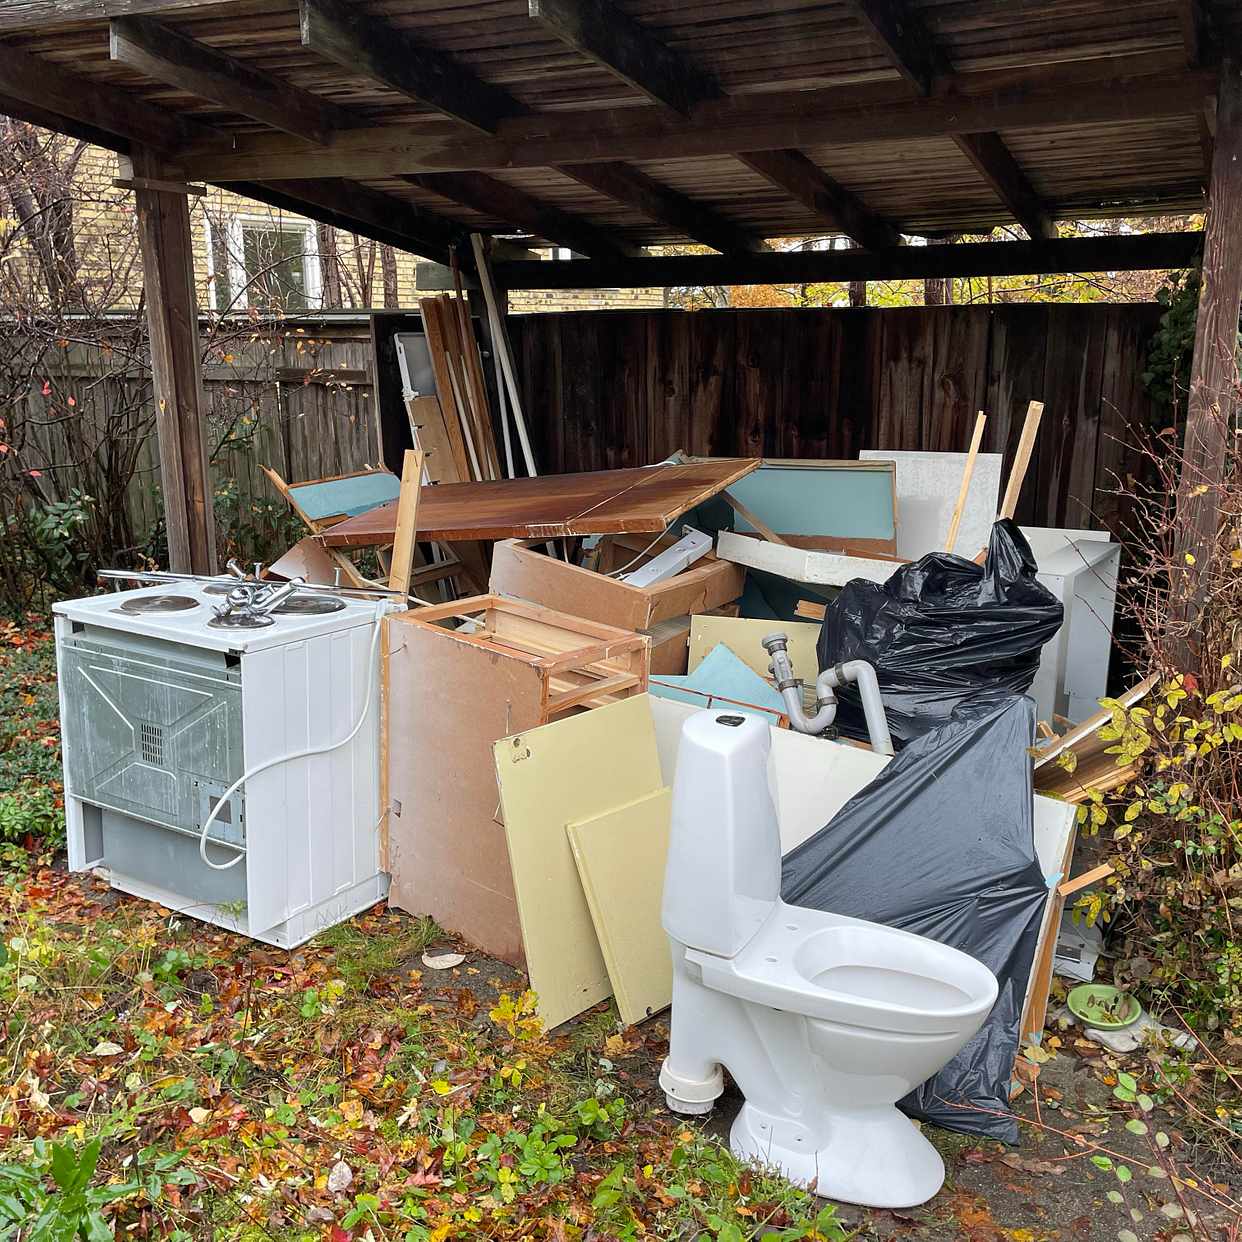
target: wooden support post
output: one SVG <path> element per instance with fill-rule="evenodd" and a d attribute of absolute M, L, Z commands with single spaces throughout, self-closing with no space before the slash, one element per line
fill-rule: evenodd
<path fill-rule="evenodd" d="M 1175 556 L 1170 613 L 1174 655 L 1183 663 L 1190 658 L 1205 586 L 1202 572 L 1216 539 L 1227 442 L 1236 409 L 1239 375 L 1237 358 L 1239 314 L 1242 309 L 1242 62 L 1228 59 L 1222 66 L 1217 104 L 1217 124 L 1206 220 L 1202 274 L 1177 503 L 1179 535 Z"/>
<path fill-rule="evenodd" d="M 185 194 L 140 187 L 134 191 L 143 268 L 163 494 L 169 552 L 169 568 L 176 572 L 214 573 L 216 569 L 212 498 L 204 433 L 205 412 L 188 202 Z M 132 156 L 135 177 L 148 183 L 181 179 L 165 170 L 160 158 L 146 148 L 135 147 Z"/>

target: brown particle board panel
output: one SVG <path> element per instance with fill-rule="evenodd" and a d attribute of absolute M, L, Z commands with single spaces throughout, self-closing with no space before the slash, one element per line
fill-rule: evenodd
<path fill-rule="evenodd" d="M 716 494 L 759 466 L 759 458 L 718 458 L 654 466 L 484 482 L 444 484 L 430 489 L 420 502 L 420 538 L 442 542 L 463 539 L 549 538 L 611 533 L 662 533 L 676 517 Z M 382 507 L 333 526 L 320 539 L 329 546 L 374 546 L 392 542 L 396 505 Z"/>
<path fill-rule="evenodd" d="M 392 615 L 385 619 L 383 680 L 388 859 L 392 904 L 415 914 L 427 914 L 494 957 L 524 966 L 524 949 L 499 803 L 492 746 L 499 739 L 565 715 L 642 693 L 647 681 L 647 638 L 520 603 L 486 596 Z M 462 616 L 474 622 L 468 629 L 444 628 Z"/>

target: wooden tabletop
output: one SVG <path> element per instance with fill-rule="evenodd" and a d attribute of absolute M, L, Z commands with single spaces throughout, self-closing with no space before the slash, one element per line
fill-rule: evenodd
<path fill-rule="evenodd" d="M 543 538 L 616 533 L 660 533 L 681 514 L 723 490 L 760 465 L 760 459 L 717 458 L 680 463 L 666 463 L 655 466 L 485 482 L 427 485 L 421 489 L 418 514 L 418 539 L 438 541 Z M 395 501 L 338 523 L 318 536 L 324 545 L 344 547 L 375 546 L 393 542 L 397 511 Z"/>

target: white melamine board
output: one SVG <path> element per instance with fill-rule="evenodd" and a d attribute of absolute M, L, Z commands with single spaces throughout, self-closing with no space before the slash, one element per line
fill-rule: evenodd
<path fill-rule="evenodd" d="M 718 558 L 810 584 L 841 587 L 853 579 L 861 578 L 883 584 L 899 566 L 898 562 L 865 558 L 830 552 L 807 550 L 778 544 L 729 531 L 721 531 L 718 537 L 717 554 Z"/>
<path fill-rule="evenodd" d="M 662 892 L 669 837 L 671 791 L 665 787 L 633 803 L 598 816 L 568 825 L 567 832 L 622 1020 L 629 1026 L 667 1007 L 671 1001 L 672 975 L 670 945 L 661 920 Z"/>
<path fill-rule="evenodd" d="M 550 1029 L 610 995 L 608 974 L 566 831 L 569 824 L 589 820 L 646 798 L 663 787 L 649 697 L 642 694 L 506 738 L 495 743 L 494 753 L 514 888 L 531 986 L 538 996 L 538 1015 Z"/>
<path fill-rule="evenodd" d="M 897 553 L 913 561 L 930 552 L 943 551 L 966 464 L 967 453 L 910 451 L 862 450 L 859 460 L 887 460 L 896 463 Z M 961 520 L 955 551 L 958 555 L 970 557 L 987 544 L 999 505 L 1003 457 L 996 453 L 978 453 Z"/>
<path fill-rule="evenodd" d="M 891 760 L 866 749 L 773 727 L 768 769 L 769 785 L 777 812 L 783 853 L 789 852 L 820 829 Z M 674 779 L 682 725 L 698 709 L 686 704 L 655 698 L 650 699 L 663 780 L 670 788 Z"/>

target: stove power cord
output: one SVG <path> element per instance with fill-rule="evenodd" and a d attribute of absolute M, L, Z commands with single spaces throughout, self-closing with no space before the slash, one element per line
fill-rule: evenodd
<path fill-rule="evenodd" d="M 246 858 L 246 848 L 229 842 L 215 841 L 214 844 L 239 851 L 234 859 L 224 863 L 214 863 L 206 856 L 210 829 L 229 800 L 245 783 L 270 768 L 301 759 L 327 754 L 348 744 L 361 730 L 370 712 L 377 671 L 376 662 L 386 601 L 380 601 L 375 607 L 373 633 L 369 650 L 366 695 L 360 715 L 348 734 L 337 741 L 266 760 L 245 771 L 221 796 L 212 808 L 200 831 L 199 852 L 201 860 L 211 869 L 221 871 L 230 869 Z"/>

